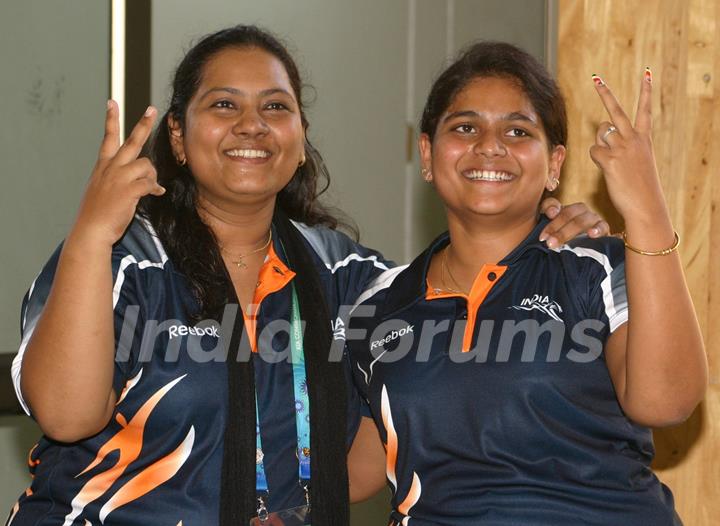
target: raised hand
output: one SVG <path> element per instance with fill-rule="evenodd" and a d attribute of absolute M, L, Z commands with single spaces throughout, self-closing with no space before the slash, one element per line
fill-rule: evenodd
<path fill-rule="evenodd" d="M 630 219 L 652 224 L 659 214 L 667 216 L 667 210 L 657 171 L 652 142 L 652 74 L 647 68 L 642 78 L 635 123 L 633 125 L 608 86 L 599 76 L 593 76 L 597 91 L 604 106 L 609 114 L 610 120 L 599 124 L 595 143 L 590 149 L 590 156 L 603 172 L 611 200 L 626 222 Z"/>
<path fill-rule="evenodd" d="M 707 363 L 701 333 L 683 273 L 681 261 L 676 250 L 680 239 L 674 231 L 664 198 L 656 167 L 651 135 L 652 131 L 651 97 L 652 93 L 652 75 L 648 69 L 643 76 L 634 126 L 607 85 L 597 76 L 593 77 L 597 91 L 611 119 L 600 124 L 590 155 L 603 172 L 611 200 L 625 221 L 625 278 L 629 313 L 628 321 L 613 332 L 603 350 L 618 400 L 626 416 L 638 424 L 655 427 L 678 424 L 688 417 L 702 398 L 707 384 Z"/>
<path fill-rule="evenodd" d="M 118 241 L 133 218 L 139 199 L 148 194 L 159 196 L 165 194 L 165 189 L 157 183 L 157 173 L 149 159 L 138 157 L 152 130 L 157 113 L 154 107 L 149 107 L 134 128 L 126 141 L 121 145 L 119 133 L 119 113 L 117 103 L 109 100 L 105 123 L 105 133 L 99 152 L 98 158 L 86 188 L 73 229 L 72 235 L 81 237 L 110 246 Z"/>
<path fill-rule="evenodd" d="M 106 116 L 105 131 L 97 162 L 90 178 L 74 225 L 63 246 L 49 295 L 23 357 L 21 387 L 24 397 L 45 434 L 62 442 L 73 442 L 97 433 L 106 425 L 113 413 L 117 396 L 113 389 L 115 343 L 113 302 L 112 245 L 120 238 L 132 219 L 139 199 L 146 194 L 162 195 L 165 190 L 156 183 L 156 171 L 148 159 L 137 157 L 149 136 L 156 116 L 155 108 L 149 108 L 124 144 L 120 146 L 118 106 L 110 100 Z"/>

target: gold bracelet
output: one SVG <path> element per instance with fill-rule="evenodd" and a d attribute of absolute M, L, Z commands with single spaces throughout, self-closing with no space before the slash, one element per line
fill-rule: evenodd
<path fill-rule="evenodd" d="M 673 230 L 675 239 L 673 244 L 671 247 L 658 251 L 650 252 L 641 250 L 630 245 L 627 240 L 627 236 L 625 231 L 622 231 L 622 237 L 623 241 L 626 248 L 634 252 L 642 255 L 653 256 L 662 256 L 667 255 L 675 251 L 678 247 L 680 243 L 680 239 L 678 233 Z"/>

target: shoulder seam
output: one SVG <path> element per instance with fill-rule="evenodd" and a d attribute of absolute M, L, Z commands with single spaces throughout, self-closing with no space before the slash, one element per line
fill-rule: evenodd
<path fill-rule="evenodd" d="M 357 252 L 357 244 L 352 241 L 340 232 L 324 227 L 311 227 L 303 223 L 297 221 L 291 220 L 292 223 L 311 246 L 328 271 L 333 274 L 342 268 L 346 267 L 354 261 L 359 262 L 372 262 L 373 266 L 382 270 L 387 270 L 390 268 L 382 262 L 378 260 L 378 256 L 374 254 L 365 256 Z M 328 247 L 322 245 L 322 239 L 318 239 L 319 235 L 315 236 L 311 235 L 315 229 L 320 230 L 321 228 L 326 231 L 328 236 L 332 236 L 337 239 L 345 239 L 344 243 L 350 246 L 351 250 L 346 251 L 347 256 L 340 260 L 331 257 Z"/>

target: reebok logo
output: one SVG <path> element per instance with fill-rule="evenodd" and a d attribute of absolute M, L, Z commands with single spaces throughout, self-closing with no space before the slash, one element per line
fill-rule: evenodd
<path fill-rule="evenodd" d="M 509 307 L 516 310 L 523 310 L 527 311 L 538 310 L 546 314 L 556 321 L 563 321 L 559 314 L 563 312 L 561 306 L 555 301 L 551 300 L 548 296 L 544 296 L 539 294 L 535 294 L 531 297 L 522 299 L 520 305 Z"/>
<path fill-rule="evenodd" d="M 385 344 L 389 342 L 413 332 L 414 325 L 407 325 L 406 327 L 399 330 L 394 330 L 383 339 L 377 340 L 371 342 L 370 351 Z"/>
<path fill-rule="evenodd" d="M 168 328 L 169 337 L 170 341 L 174 338 L 190 335 L 195 336 L 208 336 L 216 338 L 219 338 L 218 327 L 216 326 L 204 327 L 195 327 L 183 325 L 173 325 Z"/>

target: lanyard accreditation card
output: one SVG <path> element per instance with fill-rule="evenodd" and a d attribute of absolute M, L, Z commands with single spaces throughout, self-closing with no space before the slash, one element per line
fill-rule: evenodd
<path fill-rule="evenodd" d="M 292 300 L 290 341 L 295 403 L 297 442 L 297 455 L 299 462 L 298 474 L 299 482 L 305 493 L 306 504 L 295 508 L 270 513 L 267 509 L 267 499 L 269 491 L 263 460 L 264 456 L 261 441 L 259 412 L 257 402 L 257 392 L 255 397 L 256 419 L 256 488 L 258 496 L 257 516 L 250 520 L 250 526 L 310 526 L 310 496 L 309 492 L 310 476 L 310 410 L 306 376 L 301 319 L 298 297 L 294 284 L 292 284 Z"/>

